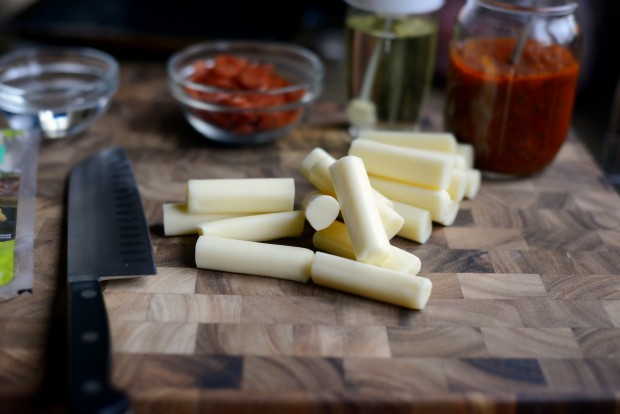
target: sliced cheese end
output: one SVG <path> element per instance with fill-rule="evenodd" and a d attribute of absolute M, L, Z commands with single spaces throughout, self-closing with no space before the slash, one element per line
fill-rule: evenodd
<path fill-rule="evenodd" d="M 305 213 L 305 217 L 306 219 L 314 229 L 318 231 L 326 228 L 334 222 L 340 213 L 340 206 L 338 202 L 334 197 L 316 192 L 308 194 L 302 201 L 302 207 Z"/>
<path fill-rule="evenodd" d="M 432 223 L 431 216 L 428 210 L 426 210 L 399 202 L 394 202 L 394 208 L 404 219 L 404 225 L 398 233 L 398 236 L 423 244 L 427 242 L 432 232 Z"/>
<path fill-rule="evenodd" d="M 240 216 L 244 213 L 222 213 L 200 214 L 192 214 L 188 212 L 186 203 L 165 203 L 163 206 L 163 218 L 164 234 L 167 236 L 174 236 L 194 234 L 198 234 L 198 224 Z"/>
<path fill-rule="evenodd" d="M 302 161 L 300 169 L 301 174 L 307 179 L 309 180 L 309 176 L 310 170 L 315 163 L 322 159 L 326 158 L 331 160 L 332 162 L 336 160 L 333 156 L 323 149 L 319 147 L 315 147 L 314 149 L 310 151 Z"/>

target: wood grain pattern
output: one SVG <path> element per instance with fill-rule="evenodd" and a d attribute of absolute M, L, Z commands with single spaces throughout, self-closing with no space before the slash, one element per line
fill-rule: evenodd
<path fill-rule="evenodd" d="M 123 62 L 120 89 L 107 113 L 81 136 L 42 143 L 39 164 L 34 262 L 36 275 L 33 294 L 0 303 L 0 412 L 64 412 L 63 385 L 66 300 L 65 288 L 64 192 L 66 175 L 73 164 L 100 149 L 113 145 L 124 146 L 133 163 L 150 229 L 159 274 L 155 277 L 103 282 L 113 341 L 113 382 L 130 393 L 136 413 L 387 413 L 433 413 L 620 412 L 620 197 L 603 183 L 601 172 L 577 138 L 571 135 L 554 163 L 540 175 L 512 181 L 484 180 L 478 197 L 463 201 L 454 226 L 435 225 L 429 241 L 422 245 L 397 237 L 391 243 L 417 255 L 422 261 L 421 275 L 433 281 L 432 297 L 423 311 L 409 310 L 313 285 L 268 278 L 196 269 L 194 259 L 195 236 L 163 237 L 161 204 L 183 200 L 188 178 L 294 177 L 297 205 L 312 187 L 298 172 L 302 160 L 312 148 L 320 146 L 337 158 L 346 154 L 350 143 L 340 103 L 317 101 L 304 124 L 279 141 L 259 146 L 230 147 L 206 141 L 188 125 L 167 91 L 164 65 L 144 62 Z M 441 96 L 430 103 L 426 126 L 441 130 Z M 301 238 L 275 242 L 311 248 L 311 231 L 308 227 Z"/>

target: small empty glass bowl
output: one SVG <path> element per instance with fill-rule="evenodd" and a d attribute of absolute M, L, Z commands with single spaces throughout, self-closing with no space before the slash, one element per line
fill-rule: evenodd
<path fill-rule="evenodd" d="M 39 48 L 18 50 L 0 57 L 0 110 L 11 128 L 28 130 L 39 129 L 43 137 L 52 138 L 61 138 L 74 135 L 84 130 L 100 115 L 107 109 L 111 98 L 118 88 L 119 67 L 115 59 L 103 52 L 87 48 L 59 47 Z"/>
<path fill-rule="evenodd" d="M 271 141 L 283 136 L 301 123 L 308 105 L 316 100 L 321 93 L 324 74 L 323 64 L 314 53 L 300 46 L 274 42 L 242 41 L 213 41 L 190 46 L 172 55 L 167 64 L 170 92 L 181 104 L 186 118 L 195 129 L 207 138 L 217 141 L 236 144 L 259 143 Z"/>

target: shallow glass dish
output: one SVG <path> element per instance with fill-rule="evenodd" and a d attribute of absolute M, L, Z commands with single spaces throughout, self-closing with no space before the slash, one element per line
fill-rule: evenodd
<path fill-rule="evenodd" d="M 12 129 L 39 129 L 44 138 L 61 138 L 74 135 L 84 130 L 107 109 L 111 98 L 118 88 L 119 67 L 116 60 L 104 52 L 87 48 L 61 47 L 45 47 L 41 48 L 17 50 L 0 57 L 0 110 Z"/>
<path fill-rule="evenodd" d="M 260 143 L 272 141 L 285 135 L 301 123 L 304 118 L 308 105 L 315 101 L 321 94 L 324 74 L 324 67 L 320 59 L 312 52 L 302 47 L 285 43 L 248 41 L 215 41 L 192 45 L 172 55 L 167 64 L 170 92 L 182 105 L 185 117 L 196 130 L 209 139 L 232 144 Z"/>

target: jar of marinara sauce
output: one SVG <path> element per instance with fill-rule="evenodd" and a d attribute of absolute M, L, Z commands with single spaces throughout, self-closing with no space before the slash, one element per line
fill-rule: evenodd
<path fill-rule="evenodd" d="M 566 138 L 570 126 L 578 79 L 581 33 L 574 13 L 577 7 L 577 0 L 467 0 L 459 14 L 451 37 L 448 77 L 444 115 L 446 129 L 454 133 L 459 141 L 474 144 L 476 167 L 491 177 L 518 177 L 541 171 L 554 159 Z"/>

